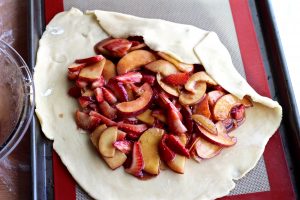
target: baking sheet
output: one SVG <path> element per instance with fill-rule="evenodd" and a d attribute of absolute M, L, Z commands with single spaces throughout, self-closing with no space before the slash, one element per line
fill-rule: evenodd
<path fill-rule="evenodd" d="M 82 10 L 93 9 L 112 10 L 132 14 L 143 17 L 151 17 L 160 18 L 181 23 L 191 24 L 207 30 L 212 30 L 218 33 L 222 41 L 229 50 L 233 58 L 234 63 L 240 73 L 245 76 L 245 74 L 239 49 L 235 30 L 230 10 L 229 1 L 208 0 L 193 0 L 189 1 L 179 0 L 174 0 L 171 5 L 165 1 L 161 0 L 146 1 L 141 4 L 141 1 L 133 0 L 125 0 L 121 2 L 114 2 L 107 0 L 95 1 L 97 0 L 88 0 L 84 1 L 76 0 L 64 0 L 64 8 L 67 10 L 72 7 L 76 7 Z M 36 120 L 32 126 L 33 158 L 33 193 L 34 199 L 53 199 L 52 181 L 51 142 L 44 139 Z M 263 159 L 261 159 L 255 169 L 249 173 L 246 177 L 238 181 L 237 187 L 231 192 L 231 195 L 267 191 L 271 190 L 266 170 L 265 164 Z M 33 62 L 37 46 L 36 40 L 41 36 L 41 30 L 43 30 L 43 13 L 37 10 L 34 11 L 35 16 L 31 16 L 35 22 L 31 28 L 32 34 L 37 38 L 32 38 L 32 46 L 31 50 L 32 60 Z M 37 0 L 30 0 L 32 5 L 31 9 L 42 9 L 43 5 L 43 1 Z M 76 190 L 76 195 L 77 199 L 86 199 L 87 197 L 83 191 L 77 185 Z M 253 0 L 250 5 L 254 6 Z M 39 29 L 36 33 L 35 29 Z M 34 66 L 32 61 L 31 66 Z M 178 13 L 185 13 L 183 15 Z"/>

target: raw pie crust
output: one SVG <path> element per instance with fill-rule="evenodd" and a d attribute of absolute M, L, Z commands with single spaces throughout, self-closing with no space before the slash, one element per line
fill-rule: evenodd
<path fill-rule="evenodd" d="M 174 23 L 157 19 L 147 19 L 118 13 L 102 11 L 89 11 L 85 14 L 74 8 L 69 11 L 58 14 L 48 25 L 40 41 L 34 76 L 36 91 L 36 113 L 40 121 L 44 134 L 53 141 L 53 147 L 60 157 L 62 161 L 77 182 L 91 197 L 98 199 L 135 199 L 139 200 L 150 199 L 214 199 L 228 194 L 235 186 L 234 180 L 240 179 L 255 166 L 262 154 L 266 144 L 279 126 L 282 116 L 282 109 L 278 103 L 266 97 L 261 96 L 255 92 L 233 66 L 229 53 L 215 33 L 202 30 L 193 26 Z M 176 174 L 170 170 L 164 170 L 158 177 L 145 181 L 139 180 L 124 172 L 122 167 L 113 171 L 99 158 L 98 152 L 91 145 L 88 135 L 77 128 L 74 118 L 74 113 L 78 106 L 76 101 L 67 95 L 70 84 L 66 77 L 66 67 L 76 59 L 95 55 L 93 47 L 97 42 L 110 36 L 118 38 L 125 38 L 136 35 L 143 36 L 146 44 L 153 50 L 166 52 L 184 63 L 202 63 L 208 74 L 229 92 L 240 98 L 246 95 L 250 96 L 254 102 L 254 107 L 246 109 L 247 121 L 233 133 L 238 139 L 237 145 L 223 150 L 221 154 L 200 164 L 188 159 L 184 175 Z"/>

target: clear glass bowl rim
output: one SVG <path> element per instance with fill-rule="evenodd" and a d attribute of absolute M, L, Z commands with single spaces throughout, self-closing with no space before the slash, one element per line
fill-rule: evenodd
<path fill-rule="evenodd" d="M 3 145 L 3 146 L 0 150 L 0 160 L 4 158 L 11 153 L 20 142 L 26 132 L 33 117 L 34 108 L 34 104 L 35 100 L 34 101 L 35 93 L 33 79 L 32 75 L 26 63 L 23 59 L 17 52 L 17 51 L 8 44 L 2 40 L 0 40 L 0 45 L 1 51 L 9 57 L 9 59 L 13 61 L 17 66 L 20 70 L 23 79 L 24 97 L 23 107 L 18 121 L 14 129 L 11 133 L 7 140 Z"/>

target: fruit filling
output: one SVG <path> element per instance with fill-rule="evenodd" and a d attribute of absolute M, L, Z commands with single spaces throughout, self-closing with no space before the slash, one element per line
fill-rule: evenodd
<path fill-rule="evenodd" d="M 68 66 L 67 78 L 74 83 L 67 93 L 77 100 L 79 108 L 75 113 L 75 121 L 78 127 L 88 132 L 91 142 L 103 160 L 112 170 L 123 166 L 127 173 L 140 178 L 158 175 L 166 166 L 175 172 L 183 174 L 185 169 L 185 163 L 188 158 L 200 163 L 221 153 L 223 149 L 236 145 L 237 139 L 229 133 L 241 126 L 245 120 L 246 114 L 245 109 L 253 106 L 252 101 L 245 96 L 242 100 L 229 93 L 207 74 L 202 66 L 198 64 L 188 64 L 180 62 L 166 53 L 153 51 L 143 42 L 143 38 L 138 36 L 125 39 L 119 38 L 108 38 L 97 43 L 94 48 L 97 55 L 86 58 L 79 58 Z"/>

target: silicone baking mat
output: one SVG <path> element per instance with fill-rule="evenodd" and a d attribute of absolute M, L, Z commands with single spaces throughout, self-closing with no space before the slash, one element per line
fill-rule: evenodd
<path fill-rule="evenodd" d="M 180 23 L 190 24 L 204 29 L 216 32 L 231 54 L 234 64 L 237 69 L 247 80 L 253 88 L 261 94 L 270 97 L 270 93 L 258 44 L 254 28 L 248 1 L 246 0 L 183 0 L 174 0 L 170 1 L 158 0 L 147 1 L 135 0 L 124 0 L 120 1 L 104 0 L 45 0 L 45 15 L 46 23 L 50 21 L 55 14 L 64 10 L 69 10 L 72 6 L 84 10 L 90 10 L 97 9 L 121 12 L 147 18 L 158 18 Z M 279 134 L 277 132 L 271 139 L 268 144 L 265 152 L 255 168 L 251 171 L 243 178 L 236 182 L 237 184 L 235 188 L 226 199 L 295 199 L 289 177 Z M 55 199 L 89 199 L 88 195 L 77 185 L 61 162 L 58 156 L 54 152 L 53 156 L 54 190 Z"/>

